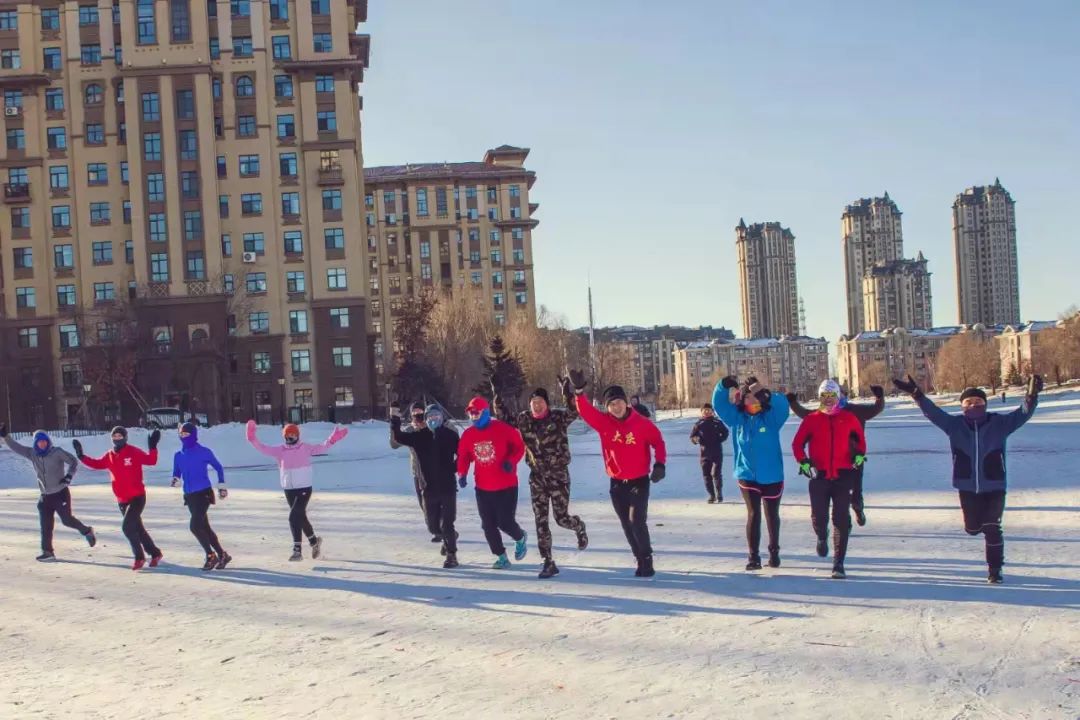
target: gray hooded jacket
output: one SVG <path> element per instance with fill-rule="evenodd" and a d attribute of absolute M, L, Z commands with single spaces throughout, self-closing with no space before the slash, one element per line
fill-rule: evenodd
<path fill-rule="evenodd" d="M 65 476 L 74 476 L 78 466 L 78 462 L 74 456 L 61 448 L 51 445 L 45 455 L 38 455 L 33 448 L 21 445 L 9 435 L 3 438 L 4 442 L 11 451 L 29 460 L 34 468 L 42 494 L 51 495 L 60 492 L 70 484 L 70 480 L 64 480 Z"/>

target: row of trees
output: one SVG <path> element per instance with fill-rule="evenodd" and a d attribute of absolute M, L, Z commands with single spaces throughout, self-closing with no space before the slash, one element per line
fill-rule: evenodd
<path fill-rule="evenodd" d="M 535 324 L 526 316 L 515 317 L 507 326 L 497 326 L 478 299 L 462 293 L 454 296 L 427 293 L 405 300 L 395 323 L 395 358 L 397 366 L 392 378 L 393 392 L 402 403 L 418 399 L 435 400 L 454 411 L 460 411 L 472 396 L 478 394 L 490 397 L 492 381 L 509 408 L 522 407 L 527 396 L 535 388 L 544 387 L 554 400 L 558 396 L 557 377 L 565 374 L 567 368 L 590 368 L 588 339 L 568 329 L 564 320 L 540 306 Z M 596 346 L 592 366 L 592 386 L 599 387 L 626 381 L 627 354 L 617 346 L 601 343 Z"/>

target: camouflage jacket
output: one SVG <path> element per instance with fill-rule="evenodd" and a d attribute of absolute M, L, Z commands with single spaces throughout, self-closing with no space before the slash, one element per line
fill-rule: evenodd
<path fill-rule="evenodd" d="M 508 413 L 496 396 L 494 405 L 499 418 L 517 428 L 522 435 L 526 448 L 526 462 L 533 471 L 565 470 L 569 465 L 571 460 L 568 438 L 568 427 L 580 417 L 573 402 L 565 409 L 550 409 L 547 415 L 540 419 L 534 418 L 529 410 L 513 415 Z"/>

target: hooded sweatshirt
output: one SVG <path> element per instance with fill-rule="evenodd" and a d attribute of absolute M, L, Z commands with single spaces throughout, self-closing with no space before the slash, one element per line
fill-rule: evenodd
<path fill-rule="evenodd" d="M 143 467 L 157 465 L 158 451 L 155 447 L 147 452 L 126 442 L 119 450 L 113 449 L 98 459 L 85 455 L 81 458 L 82 463 L 91 469 L 109 470 L 114 494 L 119 503 L 127 503 L 138 497 L 145 495 L 145 487 L 143 477 Z"/>
<path fill-rule="evenodd" d="M 657 464 L 666 464 L 666 445 L 660 431 L 654 423 L 631 408 L 625 418 L 620 419 L 609 413 L 598 410 L 583 393 L 576 396 L 576 405 L 581 418 L 597 432 L 600 438 L 606 473 L 612 479 L 622 481 L 637 480 L 650 475 L 652 454 Z"/>
<path fill-rule="evenodd" d="M 185 429 L 190 433 L 188 437 L 181 437 L 182 448 L 174 456 L 172 477 L 182 479 L 184 494 L 200 492 L 212 487 L 209 475 L 208 468 L 212 467 L 216 472 L 219 484 L 225 484 L 223 467 L 214 454 L 210 449 L 198 443 L 198 432 L 196 427 L 190 426 Z"/>
<path fill-rule="evenodd" d="M 246 428 L 247 439 L 254 448 L 263 454 L 276 460 L 279 468 L 281 488 L 288 489 L 311 488 L 313 483 L 312 455 L 325 453 L 335 444 L 347 435 L 348 431 L 346 427 L 336 427 L 325 442 L 318 444 L 311 444 L 300 442 L 292 445 L 268 446 L 260 442 L 256 437 L 256 424 L 252 421 L 248 421 Z"/>
<path fill-rule="evenodd" d="M 714 390 L 712 404 L 718 417 L 731 428 L 735 476 L 737 480 L 752 482 L 762 485 L 784 482 L 784 466 L 779 433 L 791 413 L 786 397 L 779 393 L 772 393 L 767 409 L 755 415 L 748 414 L 733 403 L 728 389 L 718 382 Z"/>
<path fill-rule="evenodd" d="M 75 457 L 63 449 L 53 446 L 49 437 L 43 430 L 35 431 L 33 445 L 30 447 L 24 446 L 15 441 L 9 434 L 2 439 L 12 452 L 30 461 L 36 473 L 40 490 L 43 495 L 56 494 L 69 486 L 71 480 L 64 480 L 64 476 L 74 476 L 79 464 Z M 38 450 L 37 443 L 42 438 L 49 443 L 45 451 Z"/>
<path fill-rule="evenodd" d="M 470 465 L 475 464 L 475 488 L 481 491 L 498 491 L 516 487 L 518 483 L 516 466 L 525 455 L 525 446 L 520 431 L 508 424 L 490 417 L 490 408 L 487 402 L 478 398 L 469 405 L 483 412 L 483 419 L 465 430 L 460 439 L 457 460 L 457 473 L 461 478 L 467 475 Z M 508 473 L 503 466 L 508 461 L 512 469 Z"/>

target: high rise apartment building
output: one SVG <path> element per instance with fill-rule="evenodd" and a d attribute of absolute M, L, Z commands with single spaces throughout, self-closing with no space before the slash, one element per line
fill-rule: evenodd
<path fill-rule="evenodd" d="M 215 420 L 271 419 L 303 407 L 305 417 L 363 414 L 372 403 L 366 241 L 358 199 L 363 193 L 359 88 L 368 59 L 369 38 L 354 31 L 368 11 L 365 0 L 132 0 L 81 2 L 48 1 L 0 3 L 0 87 L 4 94 L 5 145 L 0 151 L 3 202 L 0 206 L 0 417 L 21 428 L 83 423 L 89 406 L 99 420 L 135 423 L 142 405 L 185 404 Z"/>
<path fill-rule="evenodd" d="M 958 195 L 953 205 L 953 227 L 957 280 L 959 319 L 960 324 L 1020 324 L 1020 317 L 1015 202 L 998 179 L 993 185 L 971 187 Z"/>
<path fill-rule="evenodd" d="M 927 329 L 932 327 L 932 299 L 930 285 L 930 275 L 925 258 L 920 251 L 916 259 L 902 259 L 874 265 L 864 274 L 863 281 L 864 322 L 867 330 L 874 331 L 897 327 L 912 329 Z"/>
<path fill-rule="evenodd" d="M 750 339 L 799 334 L 799 300 L 797 287 L 794 240 L 793 232 L 776 222 L 759 223 L 748 226 L 741 218 L 736 230 L 736 243 L 741 300 L 745 336 Z"/>
<path fill-rule="evenodd" d="M 901 212 L 886 192 L 884 197 L 862 199 L 846 207 L 842 216 L 842 247 L 844 259 L 849 334 L 856 334 L 867 328 L 865 304 L 863 293 L 865 276 L 875 265 L 903 259 L 903 244 Z"/>
<path fill-rule="evenodd" d="M 482 161 L 401 165 L 366 168 L 363 201 L 366 269 L 369 278 L 370 326 L 374 341 L 374 370 L 381 383 L 395 370 L 394 323 L 406 299 L 426 290 L 475 298 L 496 325 L 505 325 L 521 317 L 535 324 L 536 306 L 533 273 L 532 232 L 540 222 L 534 217 L 539 205 L 529 201 L 529 193 L 535 181 L 535 173 L 524 167 L 529 149 L 503 145 L 487 151 Z"/>

